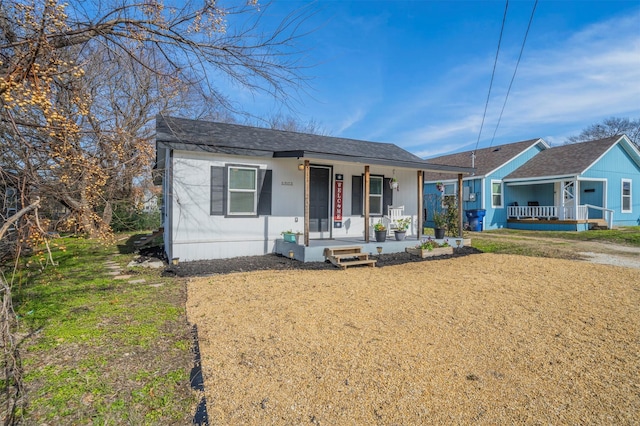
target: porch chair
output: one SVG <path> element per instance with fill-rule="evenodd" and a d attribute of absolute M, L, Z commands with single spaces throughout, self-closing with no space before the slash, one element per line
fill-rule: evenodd
<path fill-rule="evenodd" d="M 398 229 L 397 220 L 410 217 L 404 215 L 404 206 L 393 206 L 389 205 L 388 208 L 388 214 L 384 217 L 388 231 L 388 235 L 392 235 L 394 231 Z M 411 226 L 407 231 L 408 234 L 411 234 Z"/>

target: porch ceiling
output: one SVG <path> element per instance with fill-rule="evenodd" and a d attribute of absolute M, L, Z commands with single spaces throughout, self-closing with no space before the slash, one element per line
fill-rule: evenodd
<path fill-rule="evenodd" d="M 273 152 L 273 158 L 306 158 L 310 160 L 317 159 L 344 162 L 356 163 L 366 165 L 379 165 L 418 170 L 431 171 L 435 171 L 443 173 L 460 174 L 472 174 L 474 169 L 469 167 L 461 167 L 444 165 L 428 163 L 427 161 L 410 161 L 378 158 L 360 155 L 348 155 L 342 154 L 338 155 L 327 153 L 322 153 L 310 151 L 288 151 L 284 152 Z"/>

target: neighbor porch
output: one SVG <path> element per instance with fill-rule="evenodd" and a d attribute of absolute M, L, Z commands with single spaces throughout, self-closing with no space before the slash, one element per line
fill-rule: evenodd
<path fill-rule="evenodd" d="M 613 219 L 613 210 L 587 204 L 575 206 L 540 206 L 534 205 L 525 206 L 513 205 L 507 207 L 507 227 L 512 229 L 535 230 L 576 231 L 585 231 L 595 227 L 603 227 L 611 230 Z M 590 211 L 594 211 L 599 213 L 590 216 Z"/>
<path fill-rule="evenodd" d="M 519 181 L 507 183 L 507 198 L 509 202 L 506 208 L 506 226 L 513 229 L 534 230 L 584 231 L 596 226 L 609 228 L 613 226 L 613 210 L 606 208 L 606 201 L 603 194 L 606 190 L 606 182 L 599 180 L 583 180 L 575 179 L 563 179 L 535 181 Z"/>

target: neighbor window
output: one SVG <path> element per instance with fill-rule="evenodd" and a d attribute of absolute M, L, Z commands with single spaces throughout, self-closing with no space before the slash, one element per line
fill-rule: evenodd
<path fill-rule="evenodd" d="M 503 208 L 503 186 L 501 181 L 495 181 L 491 180 L 491 191 L 492 203 L 492 207 L 497 208 Z"/>
<path fill-rule="evenodd" d="M 445 208 L 450 205 L 456 205 L 457 194 L 456 190 L 457 184 L 455 183 L 446 183 L 442 186 L 444 186 L 444 190 L 442 196 L 442 207 Z"/>
<path fill-rule="evenodd" d="M 370 207 L 369 205 L 371 215 L 383 215 L 383 178 L 378 176 L 370 176 L 370 190 L 369 199 Z"/>
<path fill-rule="evenodd" d="M 622 207 L 621 212 L 628 213 L 632 212 L 632 191 L 631 193 L 632 185 L 632 179 L 622 179 L 622 193 L 621 191 L 622 199 Z"/>
<path fill-rule="evenodd" d="M 228 172 L 228 215 L 255 215 L 257 202 L 257 169 L 253 168 L 229 167 Z"/>

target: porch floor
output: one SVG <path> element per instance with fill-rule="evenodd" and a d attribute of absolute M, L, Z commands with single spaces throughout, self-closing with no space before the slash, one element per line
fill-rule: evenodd
<path fill-rule="evenodd" d="M 288 257 L 292 257 L 296 260 L 307 262 L 325 262 L 324 249 L 328 247 L 351 246 L 357 246 L 362 247 L 362 253 L 368 253 L 373 256 L 378 254 L 377 247 L 381 247 L 383 254 L 404 252 L 407 247 L 415 247 L 419 241 L 416 236 L 409 236 L 401 241 L 396 241 L 393 236 L 390 239 L 388 236 L 385 242 L 376 242 L 374 237 L 368 244 L 362 237 L 355 237 L 311 240 L 308 247 L 303 245 L 290 242 L 286 242 L 282 239 L 277 239 L 274 250 L 276 254 Z M 420 240 L 431 238 L 439 243 L 446 241 L 453 247 L 458 247 L 457 241 L 460 241 L 460 247 L 466 246 L 470 245 L 470 240 L 457 237 L 448 237 L 438 240 L 432 235 L 422 235 Z"/>

